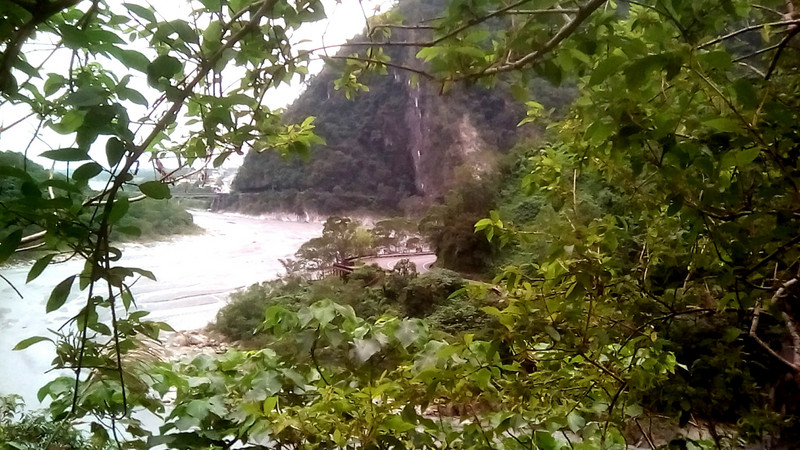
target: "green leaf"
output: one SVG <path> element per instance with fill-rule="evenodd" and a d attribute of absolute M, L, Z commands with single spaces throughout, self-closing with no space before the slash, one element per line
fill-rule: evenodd
<path fill-rule="evenodd" d="M 728 118 L 721 117 L 704 121 L 703 125 L 721 132 L 737 132 L 741 130 L 741 123 L 736 120 Z"/>
<path fill-rule="evenodd" d="M 424 60 L 428 62 L 437 57 L 445 53 L 446 49 L 442 47 L 431 46 L 433 47 L 427 47 L 422 49 L 417 52 L 416 57 Z"/>
<path fill-rule="evenodd" d="M 663 55 L 649 55 L 634 61 L 623 71 L 625 76 L 628 88 L 637 88 L 643 84 L 651 75 L 651 72 L 664 68 L 668 62 L 668 59 Z"/>
<path fill-rule="evenodd" d="M 115 202 L 112 208 L 108 219 L 111 224 L 117 223 L 127 212 L 129 209 L 129 199 L 126 197 L 119 197 Z"/>
<path fill-rule="evenodd" d="M 73 275 L 60 282 L 53 290 L 46 304 L 46 312 L 49 313 L 58 309 L 65 303 L 70 293 L 74 280 L 77 276 Z"/>
<path fill-rule="evenodd" d="M 573 411 L 567 416 L 567 420 L 569 427 L 573 432 L 578 433 L 582 429 L 583 429 L 586 423 L 585 419 L 575 411 Z"/>
<path fill-rule="evenodd" d="M 23 340 L 16 344 L 16 346 L 11 350 L 16 351 L 23 350 L 39 342 L 48 341 L 52 342 L 52 339 L 46 337 L 38 336 L 27 338 Z"/>
<path fill-rule="evenodd" d="M 48 254 L 41 258 L 36 261 L 33 265 L 29 271 L 26 279 L 26 283 L 30 282 L 37 278 L 49 264 L 53 258 L 57 254 Z"/>
<path fill-rule="evenodd" d="M 588 86 L 593 86 L 601 83 L 615 73 L 620 73 L 622 64 L 627 60 L 625 57 L 618 55 L 612 55 L 599 63 L 592 72 Z"/>
<path fill-rule="evenodd" d="M 131 12 L 141 18 L 149 22 L 157 22 L 156 17 L 154 13 L 149 9 L 136 4 L 128 3 L 123 3 L 123 5 Z"/>
<path fill-rule="evenodd" d="M 551 326 L 545 326 L 545 331 L 554 341 L 558 342 L 561 340 L 561 336 L 557 330 Z"/>
<path fill-rule="evenodd" d="M 98 105 L 106 102 L 106 92 L 103 88 L 96 86 L 88 86 L 82 88 L 68 96 L 65 101 L 66 104 L 78 107 L 84 107 Z"/>
<path fill-rule="evenodd" d="M 534 437 L 535 442 L 537 446 L 540 450 L 556 450 L 559 448 L 558 444 L 556 440 L 550 433 L 543 431 L 536 431 Z"/>
<path fill-rule="evenodd" d="M 742 333 L 740 329 L 733 327 L 728 327 L 724 332 L 722 340 L 726 343 L 731 343 L 735 341 Z"/>
<path fill-rule="evenodd" d="M 492 375 L 491 371 L 485 368 L 482 368 L 472 375 L 472 377 L 475 381 L 478 387 L 483 390 L 487 390 L 489 387 L 492 379 Z"/>
<path fill-rule="evenodd" d="M 365 362 L 375 354 L 381 350 L 381 345 L 377 340 L 373 339 L 356 339 L 354 342 L 354 348 L 355 354 L 357 358 L 360 362 Z"/>
<path fill-rule="evenodd" d="M 15 167 L 8 165 L 0 165 L 0 175 L 5 176 L 17 178 L 23 181 L 33 181 L 30 174 L 20 168 Z"/>
<path fill-rule="evenodd" d="M 67 84 L 67 80 L 63 76 L 59 74 L 52 73 L 48 74 L 48 78 L 44 85 L 44 92 L 46 96 L 50 96 L 56 92 L 62 87 Z"/>
<path fill-rule="evenodd" d="M 120 161 L 124 155 L 126 151 L 124 143 L 117 138 L 113 137 L 107 141 L 106 146 L 106 154 L 108 163 L 111 168 L 115 167 Z"/>
<path fill-rule="evenodd" d="M 73 180 L 80 181 L 84 181 L 93 178 L 101 173 L 103 169 L 100 165 L 94 162 L 89 162 L 79 167 L 73 172 L 72 176 Z"/>
<path fill-rule="evenodd" d="M 720 50 L 715 50 L 700 54 L 698 59 L 710 69 L 714 69 L 722 71 L 730 68 L 732 64 L 732 60 L 730 55 L 728 52 Z"/>
<path fill-rule="evenodd" d="M 0 244 L 0 264 L 6 261 L 15 251 L 19 245 L 23 234 L 23 230 L 16 230 L 4 238 Z"/>
<path fill-rule="evenodd" d="M 212 21 L 209 25 L 203 32 L 203 38 L 201 47 L 206 53 L 211 54 L 217 51 L 222 45 L 221 38 L 222 40 L 222 24 L 218 21 Z"/>
<path fill-rule="evenodd" d="M 486 55 L 484 51 L 476 47 L 461 46 L 455 48 L 455 51 L 461 54 L 473 57 L 477 59 L 484 59 Z"/>
<path fill-rule="evenodd" d="M 223 152 L 215 158 L 212 163 L 214 168 L 218 168 L 219 167 L 223 164 L 230 154 L 229 152 Z"/>
<path fill-rule="evenodd" d="M 759 103 L 756 91 L 753 85 L 754 81 L 750 79 L 746 79 L 739 79 L 734 82 L 733 86 L 738 102 L 747 110 L 752 110 L 758 107 Z"/>
<path fill-rule="evenodd" d="M 197 34 L 194 30 L 186 21 L 182 20 L 175 20 L 170 22 L 169 22 L 168 26 L 185 42 L 190 43 L 199 43 L 199 38 Z"/>
<path fill-rule="evenodd" d="M 474 228 L 476 232 L 484 229 L 492 225 L 492 220 L 488 218 L 484 218 L 475 223 Z"/>
<path fill-rule="evenodd" d="M 158 88 L 159 86 L 159 80 L 163 78 L 170 79 L 175 75 L 182 71 L 182 64 L 178 59 L 169 55 L 161 55 L 148 65 L 147 70 L 148 82 L 152 86 Z"/>
<path fill-rule="evenodd" d="M 742 167 L 740 166 L 745 166 L 753 162 L 757 158 L 760 153 L 760 148 L 752 148 L 743 150 L 736 153 L 736 165 Z"/>
<path fill-rule="evenodd" d="M 167 199 L 171 198 L 170 188 L 165 183 L 158 181 L 149 181 L 140 184 L 139 187 L 142 193 L 151 198 L 156 199 Z"/>
<path fill-rule="evenodd" d="M 42 152 L 40 156 L 53 160 L 65 162 L 89 160 L 90 158 L 86 150 L 75 148 L 64 148 L 60 149 Z"/>
<path fill-rule="evenodd" d="M 240 11 L 250 4 L 250 1 L 244 0 L 229 0 L 228 3 L 230 10 L 235 13 Z"/>
<path fill-rule="evenodd" d="M 117 47 L 111 47 L 113 48 L 108 52 L 117 59 L 124 65 L 129 68 L 131 68 L 143 73 L 147 73 L 147 68 L 151 61 L 143 54 L 135 50 L 125 49 Z"/>
<path fill-rule="evenodd" d="M 131 271 L 139 274 L 153 281 L 157 281 L 157 280 L 153 272 L 144 269 L 136 268 L 130 268 Z"/>
<path fill-rule="evenodd" d="M 395 335 L 395 336 L 404 348 L 407 348 L 416 341 L 419 335 L 419 326 L 414 322 L 410 320 L 403 320 L 400 325 Z"/>
<path fill-rule="evenodd" d="M 632 417 L 637 417 L 641 416 L 643 412 L 643 408 L 638 404 L 634 403 L 629 405 L 625 408 L 625 414 Z"/>
<path fill-rule="evenodd" d="M 414 424 L 407 422 L 397 415 L 393 415 L 384 421 L 384 427 L 390 431 L 396 433 L 403 433 L 411 430 L 417 427 Z"/>
<path fill-rule="evenodd" d="M 53 178 L 44 181 L 38 186 L 42 188 L 51 187 L 60 189 L 66 192 L 76 193 L 80 193 L 82 192 L 80 188 L 64 179 L 57 178 Z"/>
<path fill-rule="evenodd" d="M 679 212 L 683 208 L 684 202 L 683 196 L 679 195 L 673 195 L 669 200 L 669 205 L 667 209 L 667 216 L 673 216 Z"/>
<path fill-rule="evenodd" d="M 148 102 L 146 98 L 138 91 L 127 87 L 117 88 L 117 93 L 120 98 L 124 100 L 129 100 L 136 104 L 144 106 L 148 106 Z"/>
<path fill-rule="evenodd" d="M 214 11 L 218 11 L 221 7 L 221 0 L 200 0 L 200 1 L 207 10 Z"/>
<path fill-rule="evenodd" d="M 53 123 L 50 125 L 52 129 L 61 134 L 69 134 L 78 130 L 83 124 L 85 116 L 83 112 L 75 110 L 69 111 L 61 117 L 61 121 L 57 123 Z"/>
<path fill-rule="evenodd" d="M 201 400 L 191 400 L 186 406 L 186 412 L 188 415 L 200 420 L 203 420 L 209 413 L 209 405 L 207 401 Z"/>

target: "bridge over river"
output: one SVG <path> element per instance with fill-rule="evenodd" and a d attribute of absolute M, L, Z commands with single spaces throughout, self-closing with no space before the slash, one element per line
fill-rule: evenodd
<path fill-rule="evenodd" d="M 430 270 L 437 258 L 433 252 L 415 252 L 413 253 L 404 253 L 386 254 L 353 258 L 349 259 L 343 263 L 336 263 L 332 266 L 319 272 L 317 276 L 324 276 L 332 273 L 340 275 L 344 275 L 350 273 L 356 268 L 362 265 L 368 265 L 375 264 L 384 270 L 393 270 L 395 265 L 400 261 L 406 259 L 413 263 L 416 267 L 418 275 L 424 273 Z"/>
<path fill-rule="evenodd" d="M 397 263 L 401 260 L 406 259 L 415 264 L 418 273 L 424 273 L 430 270 L 431 266 L 436 262 L 436 255 L 432 252 L 418 252 L 420 253 L 390 254 L 374 256 L 358 259 L 366 265 L 375 264 L 385 270 L 392 270 Z"/>

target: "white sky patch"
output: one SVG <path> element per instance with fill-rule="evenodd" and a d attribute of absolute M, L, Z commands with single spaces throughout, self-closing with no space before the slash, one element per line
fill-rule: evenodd
<path fill-rule="evenodd" d="M 393 4 L 393 0 L 345 0 L 341 2 L 334 0 L 323 0 L 327 19 L 318 22 L 306 24 L 294 32 L 291 38 L 294 50 L 312 50 L 325 46 L 334 47 L 329 50 L 331 54 L 339 50 L 335 46 L 344 43 L 365 29 L 365 14 L 369 16 L 387 11 Z M 74 135 L 61 135 L 39 124 L 38 118 L 30 117 L 8 130 L 0 133 L 0 151 L 10 150 L 24 152 L 28 147 L 27 156 L 47 168 L 64 169 L 67 163 L 55 163 L 39 156 L 44 151 L 75 146 Z M 64 72 L 64 68 L 70 66 L 71 50 L 63 48 L 50 55 L 54 45 L 53 35 L 41 34 L 39 38 L 26 43 L 23 50 L 29 62 L 36 67 L 48 58 L 41 71 L 45 79 L 31 81 L 41 89 L 48 72 Z M 159 20 L 185 19 L 190 16 L 191 7 L 187 1 L 167 1 L 134 0 L 130 2 L 153 7 Z M 265 99 L 265 104 L 272 109 L 285 107 L 297 98 L 306 86 L 296 76 L 289 85 L 283 84 L 271 91 Z M 100 60 L 104 68 L 113 72 L 120 78 L 127 74 L 132 76 L 128 86 L 141 91 L 146 97 L 156 92 L 148 87 L 145 75 L 139 72 L 127 69 L 116 61 Z M 0 128 L 11 125 L 31 113 L 26 105 L 5 104 L 0 105 Z M 104 150 L 106 136 L 101 136 L 92 146 L 90 153 L 101 164 L 105 161 Z M 149 111 L 145 108 L 133 105 L 128 111 L 132 124 Z M 226 70 L 224 84 L 239 84 L 234 70 Z M 233 167 L 241 164 L 243 157 L 233 154 L 226 162 L 225 167 Z M 311 62 L 309 69 L 310 75 L 318 73 L 323 68 L 323 62 L 319 60 Z M 188 133 L 179 125 L 172 133 L 173 140 L 179 140 Z M 148 48 L 134 48 L 152 59 L 156 53 Z M 25 76 L 17 72 L 17 81 L 22 82 Z M 128 15 L 122 8 L 118 13 Z"/>

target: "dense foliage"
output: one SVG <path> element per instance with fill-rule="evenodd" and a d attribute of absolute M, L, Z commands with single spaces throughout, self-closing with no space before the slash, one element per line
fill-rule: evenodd
<path fill-rule="evenodd" d="M 498 199 L 494 188 L 500 181 L 486 178 L 482 180 L 470 180 L 451 190 L 445 197 L 443 203 L 430 207 L 420 222 L 420 231 L 424 234 L 435 250 L 438 264 L 451 269 L 474 274 L 481 274 L 491 265 L 496 252 L 493 246 L 484 236 L 475 233 L 474 224 L 495 207 Z"/>
<path fill-rule="evenodd" d="M 464 287 L 465 282 L 457 273 L 444 269 L 434 269 L 418 276 L 415 267 L 405 271 L 398 269 L 386 272 L 374 266 L 363 266 L 344 277 L 329 277 L 314 282 L 297 276 L 250 286 L 245 290 L 233 294 L 230 303 L 221 309 L 212 328 L 230 339 L 245 342 L 250 346 L 269 346 L 264 334 L 258 332 L 264 320 L 264 311 L 270 306 L 279 306 L 295 310 L 309 306 L 319 301 L 335 299 L 337 303 L 351 307 L 357 316 L 370 320 L 376 320 L 384 316 L 427 317 L 431 328 L 453 335 L 465 330 L 478 331 L 489 317 L 479 310 L 480 305 L 472 302 L 463 293 L 455 294 Z"/>
<path fill-rule="evenodd" d="M 155 240 L 173 235 L 197 232 L 201 229 L 194 224 L 192 217 L 178 201 L 168 201 L 143 198 L 136 202 L 131 203 L 127 214 L 119 220 L 117 227 L 111 235 L 112 240 L 116 242 L 134 240 Z M 51 173 L 16 151 L 0 152 L 0 166 L 8 172 L 15 169 L 27 171 L 35 181 L 54 189 L 70 186 L 67 177 L 59 173 Z M 24 203 L 38 193 L 32 184 L 15 177 L 4 177 L 0 182 L 0 202 L 10 208 L 19 203 Z M 0 234 L 0 238 L 6 237 L 19 222 L 13 211 L 4 208 L 0 213 L 0 224 L 10 223 L 8 227 L 4 226 Z M 88 197 L 96 194 L 87 185 L 68 187 L 72 193 Z M 42 227 L 33 222 L 24 227 L 28 234 L 40 232 Z M 89 220 L 90 212 L 85 212 L 83 219 Z"/>
<path fill-rule="evenodd" d="M 470 283 L 465 289 L 494 320 L 482 334 L 437 335 L 422 318 L 359 318 L 352 307 L 328 299 L 298 304 L 269 304 L 260 329 L 272 348 L 201 357 L 171 365 L 131 355 L 139 336 L 157 336 L 160 325 L 141 321 L 137 312 L 104 324 L 96 310 L 131 301 L 123 282 L 134 270 L 110 266 L 115 251 L 107 246 L 109 224 L 128 203 L 115 195 L 129 180 L 131 167 L 188 101 L 187 112 L 206 126 L 177 147 L 180 156 L 197 159 L 197 149 L 235 151 L 257 131 L 267 134 L 263 144 L 283 151 L 306 150 L 315 142 L 310 119 L 274 135 L 277 118 L 240 96 L 197 95 L 194 89 L 221 60 L 254 69 L 242 90 L 250 100 L 266 91 L 259 75 L 297 70 L 272 32 L 319 16 L 318 4 L 239 0 L 221 8 L 226 21 L 201 38 L 180 24 L 160 31 L 158 22 L 136 31 L 152 39 L 162 54 L 146 67 L 148 78 L 170 107 L 153 134 L 134 144 L 116 100 L 132 96 L 96 66 L 81 66 L 79 73 L 45 112 L 35 84 L 23 84 L 23 98 L 37 113 L 57 116 L 56 128 L 77 124 L 78 151 L 64 147 L 50 157 L 89 160 L 86 149 L 101 133 L 114 134 L 128 154 L 109 192 L 94 202 L 101 223 L 80 223 L 81 202 L 66 195 L 55 205 L 36 194 L 15 206 L 39 220 L 52 239 L 86 255 L 88 271 L 80 280 L 89 290 L 85 311 L 73 320 L 78 331 L 62 332 L 56 366 L 75 368 L 76 378 L 59 378 L 43 389 L 56 419 L 96 416 L 95 437 L 103 438 L 101 423 L 127 424 L 131 449 L 164 444 L 172 448 L 458 448 L 623 449 L 638 442 L 682 448 L 716 448 L 795 443 L 799 435 L 795 396 L 800 365 L 800 331 L 796 307 L 800 253 L 798 175 L 800 100 L 796 42 L 800 24 L 793 1 L 699 0 L 548 2 L 507 4 L 492 0 L 453 0 L 440 16 L 400 27 L 430 27 L 432 39 L 414 42 L 392 40 L 393 16 L 377 18 L 354 57 L 348 57 L 337 85 L 349 96 L 365 89 L 363 82 L 392 64 L 383 48 L 412 47 L 431 69 L 404 67 L 439 82 L 444 92 L 460 81 L 492 83 L 505 73 L 522 92 L 532 74 L 576 82 L 580 96 L 565 118 L 554 126 L 550 143 L 530 154 L 523 187 L 535 195 L 529 219 L 511 224 L 498 211 L 474 223 L 488 240 L 532 259 L 504 267 L 492 283 Z M 5 45 L 0 76 L 5 98 L 18 98 L 6 67 L 32 71 L 16 51 L 30 29 L 51 22 L 69 45 L 85 48 L 86 40 L 121 60 L 110 35 L 88 31 L 116 31 L 114 16 L 101 8 L 100 22 L 74 8 L 41 14 L 14 3 L 2 11 L 11 26 L 1 29 Z M 158 432 L 143 429 L 127 414 L 132 404 L 147 408 L 165 420 Z M 239 127 L 227 112 L 241 101 L 256 110 L 239 111 L 261 126 Z M 11 253 L 22 243 L 21 223 L 0 245 L 0 257 Z M 47 310 L 59 309 L 75 277 L 56 287 Z M 156 198 L 170 195 L 165 184 L 139 184 L 140 191 Z M 412 293 L 410 307 L 425 310 L 427 287 Z M 194 74 L 179 82 L 182 63 L 172 54 L 194 61 Z M 652 421 L 672 424 L 667 436 L 654 436 Z M 676 428 L 689 423 L 706 434 L 689 436 Z M 531 101 L 527 119 L 537 120 L 542 107 Z M 12 174 L 37 187 L 43 184 L 23 171 Z M 210 10 L 224 2 L 203 1 Z M 94 295 L 108 285 L 108 296 Z M 46 338 L 31 338 L 21 348 Z M 79 376 L 92 366 L 88 380 Z"/>
<path fill-rule="evenodd" d="M 102 450 L 102 446 L 93 445 L 85 435 L 67 424 L 55 422 L 49 419 L 45 412 L 29 412 L 24 410 L 24 402 L 17 395 L 0 396 L 0 447 L 4 450 Z"/>

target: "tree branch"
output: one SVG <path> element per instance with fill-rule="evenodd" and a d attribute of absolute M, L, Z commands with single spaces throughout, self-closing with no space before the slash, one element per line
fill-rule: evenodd
<path fill-rule="evenodd" d="M 765 76 L 765 80 L 769 80 L 777 66 L 778 62 L 783 51 L 791 40 L 800 32 L 800 26 L 793 26 L 790 30 L 786 36 L 780 42 L 777 47 L 777 51 L 773 58 L 771 62 L 768 70 Z"/>
<path fill-rule="evenodd" d="M 784 319 L 788 319 L 786 326 L 793 340 L 794 350 L 793 348 L 794 361 L 790 361 L 775 351 L 757 335 L 757 329 L 759 324 L 761 311 L 761 305 L 757 302 L 754 308 L 753 317 L 748 335 L 752 338 L 771 355 L 788 366 L 796 372 L 800 372 L 800 366 L 797 362 L 800 357 L 800 333 L 797 329 L 794 323 L 788 316 L 788 314 L 783 313 Z M 786 295 L 786 290 L 790 287 L 798 282 L 798 278 L 796 277 L 784 283 L 777 291 L 776 291 L 771 300 L 774 304 Z"/>
<path fill-rule="evenodd" d="M 608 0 L 592 0 L 580 8 L 573 19 L 565 25 L 548 41 L 540 48 L 524 56 L 518 60 L 489 68 L 479 73 L 466 75 L 454 78 L 456 80 L 472 79 L 483 77 L 519 69 L 526 65 L 534 63 L 553 50 L 563 41 L 573 34 L 578 27 L 596 10 Z"/>
<path fill-rule="evenodd" d="M 800 24 L 800 19 L 794 19 L 796 20 L 781 21 L 759 24 L 743 28 L 730 33 L 711 40 L 698 46 L 697 49 L 702 49 L 721 42 L 747 32 L 758 30 L 767 27 L 780 27 Z"/>
<path fill-rule="evenodd" d="M 69 8 L 78 4 L 82 0 L 62 0 L 53 2 L 37 2 L 33 8 L 24 8 L 31 13 L 32 17 L 29 21 L 16 30 L 16 31 L 8 42 L 2 54 L 0 54 L 0 93 L 11 87 L 10 85 L 12 78 L 11 72 L 13 67 L 13 63 L 19 55 L 23 44 L 34 32 L 37 26 L 62 10 Z"/>
<path fill-rule="evenodd" d="M 431 80 L 435 79 L 434 76 L 422 70 L 417 69 L 407 66 L 366 58 L 347 56 L 332 56 L 325 59 L 340 60 L 351 60 L 375 64 L 393 68 L 404 71 L 415 73 L 424 77 Z"/>

